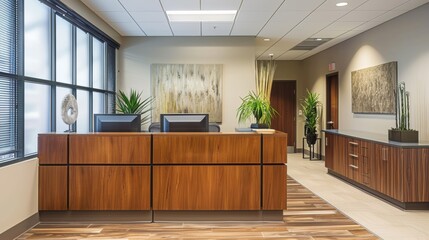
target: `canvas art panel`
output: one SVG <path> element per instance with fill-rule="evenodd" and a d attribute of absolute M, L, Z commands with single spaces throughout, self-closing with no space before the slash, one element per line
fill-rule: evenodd
<path fill-rule="evenodd" d="M 387 63 L 355 71 L 352 71 L 351 75 L 352 105 L 352 113 L 366 113 L 389 114 L 396 114 L 396 100 L 397 78 L 397 62 L 390 62 Z"/>
<path fill-rule="evenodd" d="M 159 122 L 160 114 L 163 113 L 209 113 L 209 122 L 222 122 L 222 94 L 223 64 L 151 64 L 151 75 L 152 95 L 155 99 L 152 112 L 152 122 Z"/>

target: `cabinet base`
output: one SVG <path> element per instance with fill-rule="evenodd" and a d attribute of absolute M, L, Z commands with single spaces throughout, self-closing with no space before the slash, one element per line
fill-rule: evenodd
<path fill-rule="evenodd" d="M 231 221 L 283 221 L 283 210 L 257 210 L 247 211 L 245 210 L 229 211 L 167 211 L 163 210 L 155 211 L 148 210 L 146 211 L 39 211 L 39 221 L 43 223 L 70 223 L 74 222 L 81 223 L 114 223 L 118 222 L 123 223 L 134 223 L 138 222 L 142 223 L 159 222 L 170 222 L 217 221 L 222 221 L 226 222 Z"/>
<path fill-rule="evenodd" d="M 402 202 L 388 196 L 384 194 L 374 190 L 363 184 L 354 181 L 337 173 L 330 169 L 328 169 L 328 174 L 329 174 L 342 180 L 363 190 L 371 194 L 380 199 L 385 201 L 394 206 L 402 210 L 429 210 L 429 202 Z"/>

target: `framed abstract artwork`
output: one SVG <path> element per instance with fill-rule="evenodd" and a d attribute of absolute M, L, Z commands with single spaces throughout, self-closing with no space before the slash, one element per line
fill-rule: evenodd
<path fill-rule="evenodd" d="M 223 64 L 151 64 L 151 75 L 152 95 L 155 99 L 153 104 L 152 117 L 152 122 L 158 122 L 161 113 L 209 113 L 209 122 L 222 122 L 222 94 Z"/>
<path fill-rule="evenodd" d="M 390 62 L 387 63 L 351 72 L 352 109 L 352 113 L 385 114 L 396 114 L 396 100 L 397 78 L 397 62 Z"/>

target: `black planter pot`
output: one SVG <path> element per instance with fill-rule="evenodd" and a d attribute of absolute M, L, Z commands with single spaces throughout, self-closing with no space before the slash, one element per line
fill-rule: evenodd
<path fill-rule="evenodd" d="M 267 124 L 264 124 L 252 123 L 250 127 L 254 129 L 265 129 L 269 128 Z"/>
<path fill-rule="evenodd" d="M 318 133 L 307 133 L 306 136 L 306 141 L 308 145 L 308 146 L 313 145 L 316 143 L 318 135 L 316 134 Z"/>

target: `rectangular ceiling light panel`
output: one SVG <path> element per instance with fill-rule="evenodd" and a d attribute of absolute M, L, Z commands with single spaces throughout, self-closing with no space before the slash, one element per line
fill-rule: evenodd
<path fill-rule="evenodd" d="M 170 22 L 223 22 L 234 21 L 237 10 L 207 10 L 205 11 L 166 11 L 168 18 Z"/>

